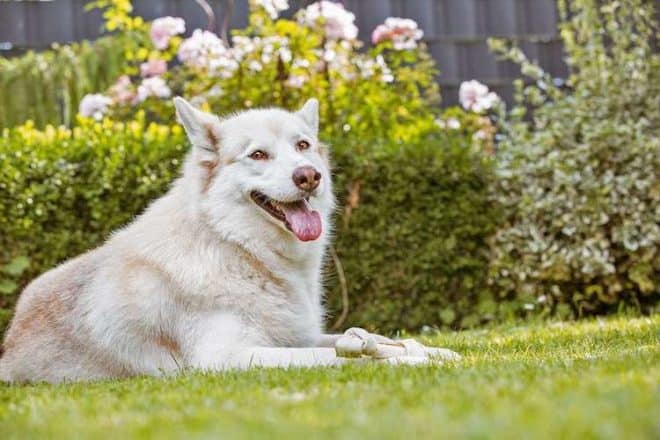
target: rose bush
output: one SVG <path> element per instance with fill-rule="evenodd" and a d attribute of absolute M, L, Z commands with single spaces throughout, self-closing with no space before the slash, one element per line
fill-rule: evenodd
<path fill-rule="evenodd" d="M 182 19 L 174 17 L 163 17 L 147 23 L 132 18 L 124 0 L 104 0 L 94 5 L 105 8 L 104 15 L 120 32 L 138 33 L 126 49 L 127 56 L 132 62 L 115 84 L 103 93 L 113 101 L 112 105 L 95 108 L 94 117 L 103 113 L 112 119 L 130 119 L 139 111 L 145 111 L 149 119 L 158 122 L 172 121 L 174 110 L 169 98 L 175 94 L 184 95 L 199 107 L 221 114 L 254 107 L 275 105 L 293 109 L 310 96 L 315 96 L 323 102 L 321 117 L 324 137 L 337 140 L 347 136 L 388 139 L 401 142 L 416 140 L 439 128 L 435 123 L 438 116 L 439 90 L 433 79 L 437 72 L 430 56 L 421 40 L 422 32 L 413 20 L 390 18 L 374 31 L 374 47 L 363 51 L 363 43 L 358 40 L 355 16 L 340 4 L 328 1 L 316 2 L 297 12 L 293 19 L 277 18 L 280 12 L 288 8 L 287 1 L 252 0 L 248 27 L 233 32 L 230 43 L 208 30 L 194 29 L 190 37 L 182 40 L 179 36 L 186 28 Z M 91 115 L 85 106 L 81 106 L 81 115 Z"/>

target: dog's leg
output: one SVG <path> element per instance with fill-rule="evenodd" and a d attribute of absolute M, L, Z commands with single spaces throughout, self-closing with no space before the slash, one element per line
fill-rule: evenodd
<path fill-rule="evenodd" d="M 367 357 L 358 357 L 350 358 L 338 356 L 334 348 L 319 347 L 305 348 L 265 347 L 253 347 L 249 348 L 238 349 L 220 354 L 217 361 L 213 362 L 193 365 L 196 369 L 217 371 L 235 369 L 247 369 L 255 367 L 270 368 L 315 367 L 326 367 L 358 362 L 358 363 L 375 362 L 396 365 L 414 365 L 427 364 L 430 360 L 425 356 L 396 355 L 384 358 Z"/>
<path fill-rule="evenodd" d="M 243 349 L 234 350 L 225 357 L 220 363 L 220 369 L 236 368 L 243 369 L 254 367 L 278 367 L 282 368 L 293 367 L 316 367 L 340 365 L 349 361 L 348 359 L 337 357 L 334 348 L 323 348 L 319 347 L 307 348 L 271 347 L 251 347 Z"/>

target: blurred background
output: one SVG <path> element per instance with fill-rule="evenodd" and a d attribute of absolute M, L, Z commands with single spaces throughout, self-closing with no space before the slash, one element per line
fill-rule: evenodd
<path fill-rule="evenodd" d="M 530 58 L 538 60 L 540 65 L 553 76 L 566 78 L 567 72 L 557 31 L 558 15 L 554 0 L 349 0 L 340 2 L 355 14 L 360 40 L 370 41 L 370 31 L 389 17 L 406 17 L 415 20 L 424 32 L 423 38 L 440 71 L 437 80 L 443 91 L 443 106 L 458 104 L 458 87 L 464 79 L 476 79 L 487 85 L 507 102 L 511 102 L 513 93 L 512 80 L 521 75 L 517 64 L 498 60 L 489 50 L 486 39 L 491 36 L 515 39 Z M 44 50 L 54 42 L 63 43 L 97 38 L 101 35 L 103 22 L 101 10 L 85 11 L 86 0 L 0 1 L 0 55 L 9 56 L 24 53 L 27 49 Z M 149 21 L 164 15 L 182 17 L 188 25 L 188 36 L 194 28 L 208 28 L 208 17 L 194 0 L 134 0 L 133 4 L 135 13 Z M 231 30 L 247 26 L 249 6 L 247 0 L 207 0 L 216 18 L 213 30 L 222 35 L 224 26 Z M 291 17 L 298 9 L 314 2 L 291 0 L 290 7 L 281 15 Z"/>
<path fill-rule="evenodd" d="M 113 230 L 129 222 L 177 176 L 189 144 L 175 118 L 171 97 L 181 94 L 202 110 L 222 114 L 266 105 L 295 109 L 313 95 L 321 102 L 321 139 L 331 145 L 339 207 L 326 270 L 329 328 L 336 330 L 356 325 L 384 332 L 471 328 L 509 320 L 575 319 L 604 314 L 649 314 L 657 311 L 660 294 L 660 59 L 658 52 L 658 2 L 650 0 L 355 0 L 351 1 L 223 0 L 0 1 L 0 333 L 10 318 L 19 293 L 29 281 L 52 266 L 102 243 Z"/>

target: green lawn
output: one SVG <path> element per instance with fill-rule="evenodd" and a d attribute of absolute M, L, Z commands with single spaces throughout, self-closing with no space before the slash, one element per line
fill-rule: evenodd
<path fill-rule="evenodd" d="M 395 368 L 382 365 L 352 365 L 335 369 L 291 370 L 256 370 L 240 373 L 188 374 L 168 379 L 142 378 L 117 382 L 56 386 L 0 387 L 0 439 L 43 437 L 72 438 L 232 438 L 236 437 L 335 438 L 516 438 L 614 438 L 621 439 L 660 438 L 660 314 L 649 318 L 620 318 L 579 323 L 507 327 L 422 337 L 425 342 L 455 349 L 465 357 L 460 363 L 445 366 Z"/>

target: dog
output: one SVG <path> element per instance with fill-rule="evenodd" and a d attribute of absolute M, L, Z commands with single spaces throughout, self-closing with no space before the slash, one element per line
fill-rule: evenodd
<path fill-rule="evenodd" d="M 256 367 L 308 367 L 337 365 L 349 362 L 380 361 L 397 364 L 424 364 L 436 359 L 458 359 L 458 355 L 448 350 L 428 348 L 412 340 L 396 341 L 355 328 L 342 335 L 323 334 L 322 268 L 330 234 L 330 220 L 335 206 L 328 147 L 318 141 L 319 119 L 317 99 L 309 99 L 297 113 L 278 109 L 252 109 L 223 119 L 199 110 L 178 96 L 174 101 L 178 119 L 192 144 L 181 173 L 170 189 L 127 226 L 113 234 L 104 245 L 68 261 L 38 277 L 21 294 L 4 342 L 5 353 L 0 360 L 0 379 L 9 383 L 83 381 L 166 374 L 186 369 L 215 370 Z"/>

